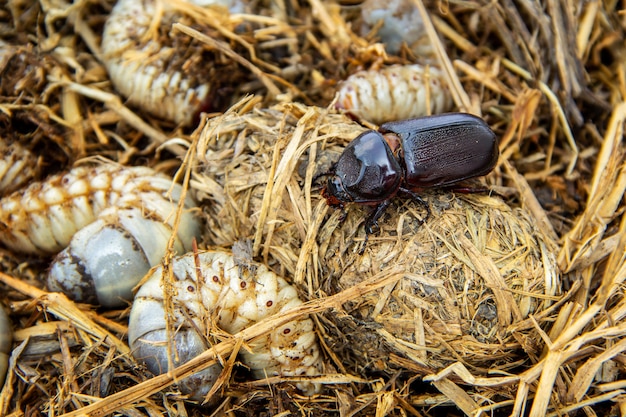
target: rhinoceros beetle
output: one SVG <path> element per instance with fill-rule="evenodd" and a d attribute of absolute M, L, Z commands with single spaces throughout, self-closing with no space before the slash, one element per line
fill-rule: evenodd
<path fill-rule="evenodd" d="M 426 188 L 451 186 L 467 179 L 485 175 L 491 171 L 497 162 L 499 153 L 496 135 L 482 119 L 466 113 L 450 113 L 381 124 L 378 131 L 368 130 L 349 143 L 329 172 L 321 175 L 329 177 L 321 194 L 330 206 L 343 208 L 348 202 L 376 206 L 365 223 L 366 238 L 378 230 L 378 220 L 396 195 L 403 195 L 414 200 L 425 208 L 427 214 L 420 222 L 426 221 L 431 214 L 429 204 L 415 193 Z M 472 192 L 471 188 L 458 189 L 462 191 Z"/>

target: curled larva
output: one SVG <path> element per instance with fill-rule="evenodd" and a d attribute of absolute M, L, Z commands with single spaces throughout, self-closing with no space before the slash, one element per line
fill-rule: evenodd
<path fill-rule="evenodd" d="M 176 13 L 168 2 L 159 2 L 162 14 L 157 13 L 156 0 L 120 0 L 113 9 L 106 23 L 101 44 L 103 60 L 115 89 L 127 98 L 129 103 L 154 115 L 177 123 L 190 124 L 202 108 L 206 106 L 210 91 L 211 71 L 205 71 L 198 59 L 201 54 L 199 50 L 195 53 L 189 45 L 177 44 L 188 40 L 173 39 L 185 35 L 170 33 L 171 26 L 176 20 Z M 216 4 L 236 9 L 240 8 L 240 2 L 232 0 L 213 1 L 207 0 L 188 1 L 201 7 Z M 159 15 L 166 35 L 156 36 L 149 32 Z"/>
<path fill-rule="evenodd" d="M 391 54 L 397 54 L 404 42 L 417 56 L 423 57 L 432 54 L 432 47 L 426 33 L 421 15 L 412 0 L 366 0 L 361 5 L 361 14 L 363 22 L 361 29 L 362 33 L 366 35 L 375 28 L 376 34 L 384 45 L 387 52 Z"/>
<path fill-rule="evenodd" d="M 233 334 L 265 318 L 288 310 L 301 304 L 295 288 L 261 264 L 255 264 L 253 268 L 241 268 L 230 253 L 211 251 L 198 253 L 190 253 L 174 259 L 171 264 L 174 279 L 171 290 L 172 314 L 168 316 L 164 304 L 163 268 L 157 268 L 139 290 L 134 299 L 129 322 L 129 342 L 134 355 L 138 359 L 144 361 L 150 371 L 157 375 L 168 371 L 168 341 L 172 342 L 172 359 L 174 365 L 179 365 L 210 348 L 212 342 L 210 322 L 228 333 Z M 249 343 L 250 350 L 241 350 L 242 361 L 260 378 L 278 375 L 284 376 L 315 375 L 320 374 L 322 365 L 312 320 L 307 317 L 277 327 L 268 334 Z M 211 388 L 221 370 L 219 364 L 180 382 L 179 388 L 193 400 L 201 401 Z M 320 390 L 319 384 L 304 382 L 296 384 L 308 396 Z M 166 329 L 169 320 L 169 328 L 174 334 L 170 337 Z"/>
<path fill-rule="evenodd" d="M 141 195 L 151 192 L 159 193 L 164 198 L 172 186 L 172 179 L 147 167 L 123 167 L 111 164 L 105 164 L 92 167 L 82 166 L 76 167 L 66 173 L 52 176 L 44 181 L 33 183 L 26 188 L 13 193 L 0 200 L 0 241 L 7 247 L 17 252 L 44 255 L 55 254 L 66 247 L 76 232 L 94 221 L 105 208 L 115 206 L 123 195 Z M 175 185 L 173 198 L 180 194 Z"/>
<path fill-rule="evenodd" d="M 153 265 L 158 264 L 166 252 L 170 238 L 174 231 L 173 226 L 176 204 L 166 199 L 158 192 L 142 193 L 141 198 L 134 195 L 122 198 L 116 206 L 108 208 L 101 213 L 96 221 L 83 228 L 76 233 L 67 247 L 55 257 L 48 275 L 48 288 L 52 291 L 62 291 L 75 300 L 99 305 L 110 308 L 124 305 L 125 301 L 132 300 L 132 290 Z M 193 213 L 184 210 L 178 226 L 173 250 L 180 255 L 190 249 L 194 238 L 200 235 L 198 221 Z"/>
<path fill-rule="evenodd" d="M 345 111 L 357 118 L 378 124 L 388 121 L 402 120 L 450 111 L 452 104 L 452 98 L 443 78 L 442 72 L 438 68 L 415 64 L 413 65 L 397 65 L 375 70 L 360 71 L 350 76 L 340 85 L 337 95 L 336 108 Z"/>
<path fill-rule="evenodd" d="M 0 303 L 0 388 L 2 388 L 8 367 L 10 354 L 12 346 L 12 330 L 9 318 L 3 306 Z"/>
<path fill-rule="evenodd" d="M 4 140 L 0 138 L 0 196 L 15 191 L 26 184 L 38 175 L 41 165 L 39 158 L 35 156 L 32 152 L 18 143 L 8 143 Z"/>

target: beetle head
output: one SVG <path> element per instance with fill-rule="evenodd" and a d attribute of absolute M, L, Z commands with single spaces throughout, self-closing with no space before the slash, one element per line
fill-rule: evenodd
<path fill-rule="evenodd" d="M 322 194 L 331 206 L 342 206 L 346 203 L 353 202 L 361 204 L 376 204 L 395 195 L 401 184 L 403 176 L 402 167 L 382 135 L 378 132 L 370 130 L 364 132 L 352 141 L 345 149 L 332 169 Z"/>
<path fill-rule="evenodd" d="M 343 184 L 340 178 L 336 175 L 330 175 L 325 187 L 322 190 L 321 194 L 326 200 L 328 205 L 332 207 L 341 208 L 343 207 L 345 203 L 352 201 L 350 194 L 344 189 Z"/>
<path fill-rule="evenodd" d="M 325 185 L 321 188 L 321 196 L 326 200 L 328 205 L 335 208 L 343 208 L 345 203 L 350 201 L 350 199 L 347 195 L 341 184 L 341 180 L 337 176 L 335 172 L 336 168 L 336 164 L 333 164 L 329 171 L 318 174 L 313 178 L 313 184 L 317 183 L 320 178 L 328 178 Z"/>

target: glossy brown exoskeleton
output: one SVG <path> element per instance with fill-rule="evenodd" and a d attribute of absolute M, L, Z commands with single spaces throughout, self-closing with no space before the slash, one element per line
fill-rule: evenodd
<path fill-rule="evenodd" d="M 416 192 L 426 188 L 451 186 L 467 179 L 485 175 L 493 169 L 497 161 L 499 153 L 496 135 L 482 119 L 466 113 L 450 113 L 382 124 L 378 131 L 370 130 L 361 134 L 348 145 L 328 174 L 328 179 L 322 194 L 330 206 L 343 208 L 347 203 L 367 204 L 375 207 L 365 224 L 366 236 L 378 230 L 378 220 L 396 195 L 403 195 L 413 199 L 427 210 L 424 222 L 430 214 L 430 207 Z"/>

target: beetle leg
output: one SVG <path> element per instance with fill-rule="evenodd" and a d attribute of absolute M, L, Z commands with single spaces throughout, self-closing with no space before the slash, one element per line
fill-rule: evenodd
<path fill-rule="evenodd" d="M 386 200 L 379 204 L 372 210 L 365 223 L 365 231 L 366 233 L 364 239 L 363 244 L 359 251 L 360 256 L 364 253 L 367 243 L 369 239 L 369 235 L 378 232 L 380 228 L 379 227 L 378 220 L 391 203 L 391 199 Z"/>
<path fill-rule="evenodd" d="M 378 220 L 391 203 L 391 199 L 385 200 L 376 206 L 372 211 L 368 217 L 365 223 L 366 239 L 369 234 L 377 233 L 379 230 Z"/>
<path fill-rule="evenodd" d="M 426 216 L 422 219 L 419 222 L 420 225 L 426 222 L 429 217 L 431 216 L 431 211 L 429 203 L 422 198 L 414 192 L 408 189 L 401 187 L 400 187 L 399 191 L 404 193 L 410 196 L 414 201 L 422 206 L 426 211 Z"/>

